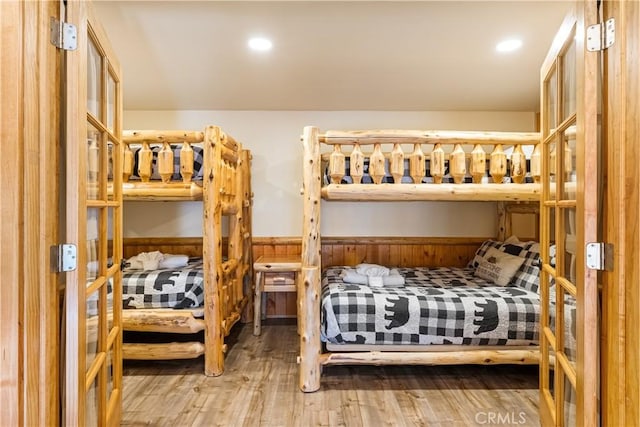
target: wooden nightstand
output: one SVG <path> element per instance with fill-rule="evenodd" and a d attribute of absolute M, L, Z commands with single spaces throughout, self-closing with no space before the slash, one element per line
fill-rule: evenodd
<path fill-rule="evenodd" d="M 261 256 L 254 262 L 253 266 L 256 276 L 255 283 L 254 306 L 254 326 L 253 335 L 260 335 L 261 331 L 262 303 L 262 292 L 297 292 L 297 286 L 298 274 L 301 268 L 301 256 L 296 256 Z M 279 276 L 278 273 L 293 273 L 294 278 Z"/>

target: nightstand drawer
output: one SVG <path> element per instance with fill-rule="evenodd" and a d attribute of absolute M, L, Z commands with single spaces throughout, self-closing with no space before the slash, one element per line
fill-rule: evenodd
<path fill-rule="evenodd" d="M 295 273 L 291 272 L 292 273 L 277 272 L 279 273 L 265 273 L 264 281 L 263 292 L 296 292 Z"/>
<path fill-rule="evenodd" d="M 275 285 L 295 285 L 295 273 L 286 273 L 282 272 L 280 273 L 265 273 L 264 282 L 266 286 Z"/>

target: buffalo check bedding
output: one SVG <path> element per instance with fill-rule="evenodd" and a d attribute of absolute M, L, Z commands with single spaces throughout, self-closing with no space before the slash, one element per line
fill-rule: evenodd
<path fill-rule="evenodd" d="M 373 287 L 343 283 L 339 275 L 344 267 L 331 267 L 324 272 L 322 283 L 321 314 L 322 324 L 321 337 L 323 341 L 338 344 L 443 344 L 476 345 L 537 345 L 539 332 L 540 300 L 538 293 L 512 286 L 501 287 L 474 276 L 472 268 L 398 268 L 399 272 L 405 279 L 405 287 Z"/>
<path fill-rule="evenodd" d="M 165 269 L 144 271 L 140 270 L 130 270 L 123 272 L 123 308 L 196 308 L 202 306 L 204 301 L 204 285 L 203 262 L 201 258 L 190 258 L 187 266 L 179 269 Z"/>

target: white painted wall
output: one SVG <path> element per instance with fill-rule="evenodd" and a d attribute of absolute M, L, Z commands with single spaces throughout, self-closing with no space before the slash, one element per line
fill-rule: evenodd
<path fill-rule="evenodd" d="M 302 178 L 302 150 L 300 139 L 303 127 L 309 125 L 318 126 L 321 130 L 390 129 L 412 129 L 522 131 L 534 131 L 534 114 L 530 112 L 394 112 L 359 111 L 124 111 L 124 129 L 184 129 L 199 130 L 210 124 L 218 125 L 253 152 L 252 183 L 254 195 L 253 216 L 253 235 L 259 237 L 300 237 L 302 225 L 302 200 L 300 193 Z M 322 206 L 321 233 L 325 236 L 453 236 L 483 237 L 496 235 L 495 203 L 471 202 L 421 202 L 385 203 L 325 202 Z M 201 236 L 202 223 L 201 204 L 197 202 L 126 202 L 124 213 L 124 237 L 178 237 Z"/>

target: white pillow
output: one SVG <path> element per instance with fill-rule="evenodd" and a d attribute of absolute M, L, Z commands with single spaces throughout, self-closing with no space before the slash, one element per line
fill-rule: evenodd
<path fill-rule="evenodd" d="M 494 248 L 489 248 L 482 260 L 476 268 L 474 275 L 481 278 L 489 280 L 501 286 L 507 286 L 525 260 L 524 258 L 506 253 Z"/>

